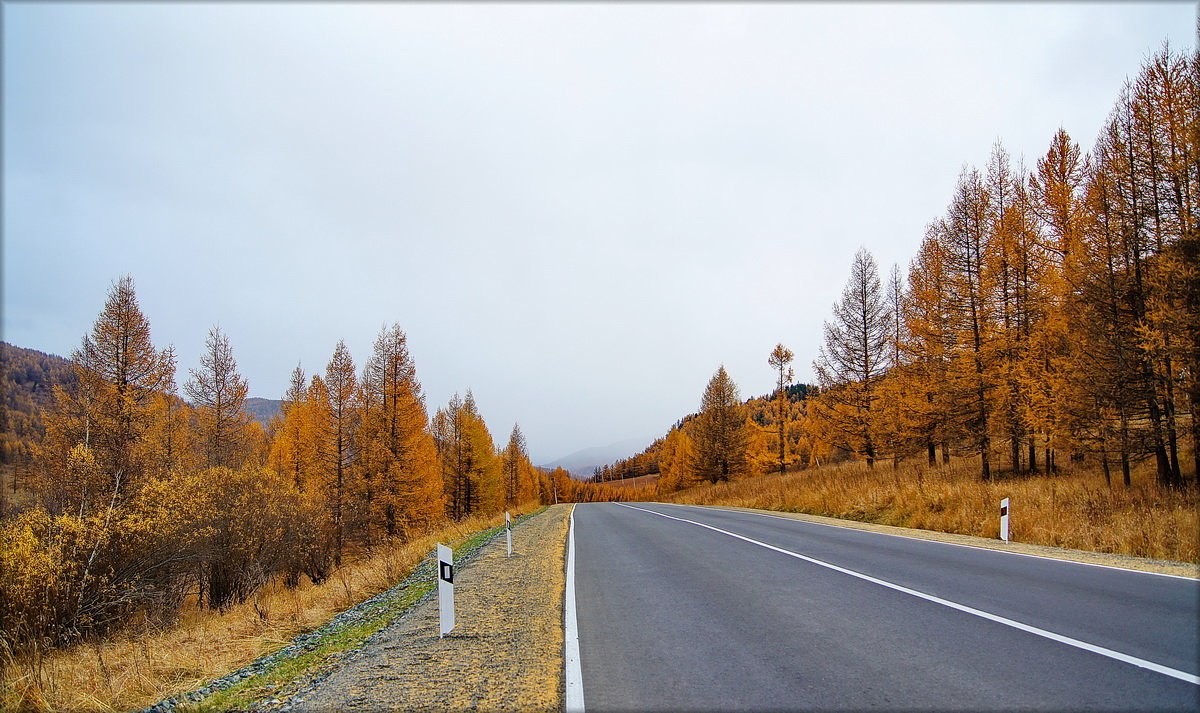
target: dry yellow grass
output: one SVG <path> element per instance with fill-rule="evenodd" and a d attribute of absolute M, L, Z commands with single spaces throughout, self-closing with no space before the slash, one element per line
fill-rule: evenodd
<path fill-rule="evenodd" d="M 189 605 L 180 613 L 179 622 L 168 628 L 133 630 L 100 642 L 91 642 L 34 657 L 6 661 L 0 674 L 0 711 L 127 711 L 142 708 L 168 697 L 194 689 L 288 643 L 292 637 L 322 625 L 339 612 L 396 584 L 431 550 L 436 542 L 452 542 L 504 522 L 502 515 L 469 518 L 397 546 L 379 549 L 346 565 L 318 587 L 307 582 L 290 591 L 277 582 L 262 589 L 248 601 L 223 614 Z M 525 513 L 537 508 L 531 504 L 518 510 Z"/>
<path fill-rule="evenodd" d="M 613 488 L 648 488 L 652 490 L 654 485 L 660 477 L 658 474 L 649 474 L 620 480 L 610 481 L 604 484 Z"/>
<path fill-rule="evenodd" d="M 1197 488 L 1175 491 L 1159 489 L 1145 470 L 1136 471 L 1132 487 L 1127 489 L 1118 483 L 1109 488 L 1099 473 L 1080 469 L 1053 476 L 1030 476 L 981 482 L 976 465 L 965 461 L 945 467 L 906 465 L 896 470 L 886 463 L 869 470 L 863 463 L 850 463 L 790 473 L 760 476 L 724 484 L 696 487 L 665 497 L 669 501 L 686 504 L 732 506 L 812 514 L 889 525 L 993 538 L 999 535 L 998 503 L 1004 496 L 1012 499 L 1011 539 L 1026 543 L 1187 562 L 1200 562 L 1200 523 Z"/>

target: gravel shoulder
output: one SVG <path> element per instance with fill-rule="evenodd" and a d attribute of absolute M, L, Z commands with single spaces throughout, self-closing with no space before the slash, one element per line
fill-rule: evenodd
<path fill-rule="evenodd" d="M 972 536 L 860 522 L 815 515 L 728 506 L 712 506 L 729 510 L 750 512 L 816 523 L 907 537 L 922 539 L 1071 561 L 1194 578 L 1200 578 L 1200 565 L 1190 563 L 1151 559 L 1125 555 L 1096 552 L 996 540 Z"/>
<path fill-rule="evenodd" d="M 538 711 L 561 710 L 562 704 L 564 558 L 570 506 L 559 504 L 513 528 L 513 556 L 507 558 L 504 537 L 498 537 L 484 547 L 476 559 L 455 572 L 455 631 L 439 639 L 436 597 L 423 602 L 391 626 L 370 638 L 360 649 L 346 659 L 316 688 L 289 702 L 286 710 L 307 713 L 334 711 L 434 711 L 474 709 L 484 711 Z"/>

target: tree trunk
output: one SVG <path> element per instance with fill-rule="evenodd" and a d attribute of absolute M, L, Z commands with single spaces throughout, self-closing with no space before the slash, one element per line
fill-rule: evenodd
<path fill-rule="evenodd" d="M 1172 362 L 1169 356 L 1165 359 L 1165 376 L 1162 380 L 1165 386 L 1166 396 L 1164 400 L 1164 416 L 1166 431 L 1169 462 L 1172 484 L 1176 487 L 1182 486 L 1182 479 L 1178 454 L 1178 439 L 1177 432 L 1174 385 Z"/>
<path fill-rule="evenodd" d="M 1120 460 L 1123 479 L 1123 485 L 1127 488 L 1131 487 L 1131 480 L 1129 454 L 1129 444 L 1128 419 L 1122 409 L 1120 426 L 1121 426 Z"/>
<path fill-rule="evenodd" d="M 1151 393 L 1147 396 L 1146 400 L 1151 426 L 1152 445 L 1157 467 L 1157 481 L 1160 486 L 1173 487 L 1175 483 L 1164 439 L 1161 407 L 1155 394 Z"/>

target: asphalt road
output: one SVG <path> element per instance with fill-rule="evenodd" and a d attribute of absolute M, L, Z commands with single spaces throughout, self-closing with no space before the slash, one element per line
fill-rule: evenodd
<path fill-rule="evenodd" d="M 1200 581 L 1005 553 L 734 511 L 656 504 L 589 503 L 576 506 L 574 519 L 576 613 L 584 706 L 587 711 L 948 710 L 1187 710 L 1200 711 Z"/>

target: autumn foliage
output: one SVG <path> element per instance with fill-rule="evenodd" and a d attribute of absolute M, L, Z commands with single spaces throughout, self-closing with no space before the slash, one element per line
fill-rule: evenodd
<path fill-rule="evenodd" d="M 883 290 L 870 253 L 859 252 L 844 296 L 827 325 L 825 346 L 817 365 L 822 393 L 815 401 L 810 431 L 870 464 L 882 456 L 897 462 L 920 454 L 932 465 L 938 454 L 974 458 L 984 481 L 1000 473 L 1055 472 L 1064 460 L 1096 463 L 1110 480 L 1115 470 L 1128 486 L 1133 463 L 1151 458 L 1159 485 L 1178 486 L 1196 472 L 1200 314 L 1197 309 L 1197 200 L 1200 196 L 1200 141 L 1196 59 L 1163 49 L 1122 92 L 1091 154 L 1086 156 L 1061 128 L 1030 172 L 1016 167 L 998 143 L 985 170 L 964 168 L 945 215 L 931 222 L 909 270 L 906 289 Z"/>
<path fill-rule="evenodd" d="M 489 514 L 532 501 L 553 502 L 582 496 L 566 472 L 547 474 L 532 467 L 519 426 L 505 448 L 497 448 L 471 395 L 453 400 L 430 421 L 404 332 L 395 324 L 382 330 L 361 373 L 344 343 L 339 342 L 323 372 L 308 378 L 299 366 L 292 375 L 282 415 L 264 429 L 244 412 L 248 383 L 239 373 L 230 339 L 217 327 L 209 332 L 199 366 L 190 370 L 182 398 L 177 394 L 174 350 L 156 348 L 130 277 L 115 282 L 100 315 L 71 360 L 72 378 L 58 381 L 53 400 L 40 414 L 45 436 L 33 440 L 27 501 L 0 521 L 0 644 L 9 654 L 24 655 L 111 632 L 133 622 L 170 623 L 185 605 L 224 610 L 243 602 L 273 580 L 287 587 L 327 581 L 347 559 L 381 545 L 392 546 L 426 534 L 449 520 Z"/>
<path fill-rule="evenodd" d="M 944 215 L 929 223 L 905 279 L 895 266 L 885 284 L 870 251 L 862 247 L 854 257 L 844 291 L 833 307 L 814 366 L 818 385 L 787 385 L 790 351 L 779 344 L 766 361 L 779 377 L 775 392 L 742 404 L 751 426 L 733 440 L 717 435 L 709 391 L 699 413 L 684 418 L 643 453 L 598 470 L 597 482 L 657 474 L 659 493 L 670 493 L 701 481 L 726 480 L 726 470 L 712 466 L 715 451 L 741 476 L 858 459 L 868 467 L 919 460 L 930 466 L 972 461 L 982 481 L 1089 467 L 1129 488 L 1135 467 L 1148 460 L 1160 487 L 1178 488 L 1195 479 L 1200 455 L 1200 228 L 1197 219 L 1200 178 L 1200 65 L 1195 56 L 1162 49 L 1122 91 L 1091 153 L 1086 155 L 1062 128 L 1030 170 L 1017 166 L 998 142 L 985 169 L 964 168 Z"/>

